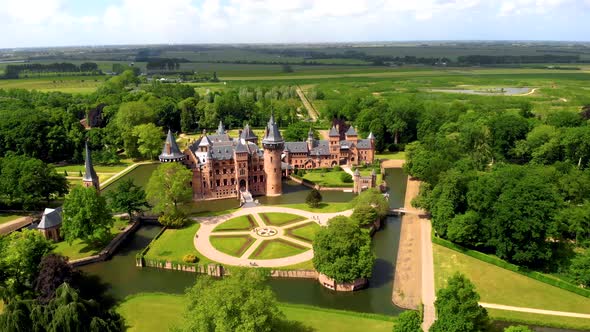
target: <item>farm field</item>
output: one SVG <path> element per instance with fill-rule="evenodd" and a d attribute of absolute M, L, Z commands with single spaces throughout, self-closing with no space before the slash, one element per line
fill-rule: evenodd
<path fill-rule="evenodd" d="M 145 293 L 126 298 L 116 309 L 125 319 L 130 332 L 136 332 L 167 331 L 180 321 L 186 304 L 184 296 L 155 293 Z M 395 318 L 387 316 L 362 314 L 314 307 L 285 304 L 280 303 L 279 307 L 285 314 L 287 319 L 297 321 L 319 332 L 357 332 L 360 325 L 368 331 L 381 332 L 390 332 Z"/>
<path fill-rule="evenodd" d="M 96 90 L 97 87 L 105 81 L 109 77 L 103 76 L 65 76 L 61 77 L 48 77 L 32 78 L 14 79 L 0 80 L 0 89 L 7 89 L 11 88 L 44 91 L 46 92 L 57 91 L 68 93 L 90 93 Z"/>

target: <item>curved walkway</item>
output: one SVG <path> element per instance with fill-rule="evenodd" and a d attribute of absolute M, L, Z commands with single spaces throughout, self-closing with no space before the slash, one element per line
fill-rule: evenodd
<path fill-rule="evenodd" d="M 590 319 L 590 314 L 586 314 L 569 312 L 556 311 L 539 309 L 522 307 L 517 307 L 497 304 L 493 304 L 481 302 L 478 303 L 485 308 L 512 311 L 531 313 L 538 314 L 551 315 L 567 317 L 583 318 Z"/>
<path fill-rule="evenodd" d="M 308 261 L 313 258 L 313 252 L 309 243 L 295 239 L 291 237 L 284 236 L 284 229 L 291 228 L 295 226 L 313 221 L 322 226 L 327 225 L 327 221 L 332 218 L 339 215 L 349 216 L 352 214 L 352 210 L 334 213 L 316 213 L 292 208 L 268 206 L 256 206 L 258 207 L 243 208 L 232 213 L 220 216 L 192 218 L 202 225 L 197 232 L 194 241 L 195 248 L 206 257 L 221 264 L 239 266 L 251 266 L 253 265 L 261 267 L 282 267 L 296 264 Z M 241 216 L 248 215 L 252 215 L 259 227 L 267 226 L 260 218 L 258 214 L 268 212 L 287 213 L 305 217 L 305 221 L 289 224 L 282 226 L 270 226 L 278 230 L 279 234 L 271 238 L 264 238 L 251 231 L 237 231 L 218 233 L 225 235 L 249 235 L 255 238 L 255 242 L 239 257 L 232 256 L 221 252 L 214 248 L 209 240 L 214 228 L 218 225 L 230 219 Z M 306 247 L 310 249 L 302 253 L 288 257 L 272 259 L 247 259 L 262 243 L 265 239 L 269 239 L 279 238 L 300 246 Z"/>

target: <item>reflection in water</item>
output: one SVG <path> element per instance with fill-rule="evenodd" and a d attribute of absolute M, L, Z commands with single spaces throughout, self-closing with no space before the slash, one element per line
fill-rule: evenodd
<path fill-rule="evenodd" d="M 269 284 L 277 294 L 280 301 L 364 312 L 391 314 L 399 313 L 402 309 L 395 307 L 391 301 L 393 277 L 399 239 L 400 219 L 396 217 L 389 217 L 386 222 L 383 229 L 375 234 L 373 245 L 377 258 L 368 288 L 354 293 L 336 293 L 321 286 L 317 281 L 302 279 L 271 279 Z M 197 275 L 184 272 L 135 267 L 135 255 L 146 246 L 159 230 L 159 226 L 146 225 L 139 229 L 111 260 L 82 267 L 87 273 L 98 276 L 105 282 L 111 285 L 110 293 L 119 299 L 138 292 L 159 292 L 180 293 L 193 284 Z M 386 179 L 390 187 L 390 203 L 393 208 L 402 206 L 405 193 L 406 178 L 400 169 L 387 170 Z M 285 183 L 285 193 L 277 198 L 259 197 L 260 203 L 271 204 L 303 203 L 309 189 L 293 183 Z M 352 193 L 332 192 L 322 193 L 325 201 L 346 202 L 354 197 Z M 226 209 L 230 201 L 220 201 L 213 205 L 207 202 L 207 207 L 209 211 Z M 146 178 L 145 169 L 141 169 L 141 176 Z M 135 182 L 140 185 L 146 182 Z M 133 171 L 129 176 L 134 176 Z"/>

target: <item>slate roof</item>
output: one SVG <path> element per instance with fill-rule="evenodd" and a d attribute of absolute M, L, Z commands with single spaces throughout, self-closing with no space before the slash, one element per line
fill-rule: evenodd
<path fill-rule="evenodd" d="M 278 126 L 275 121 L 274 119 L 274 115 L 272 113 L 271 116 L 268 122 L 266 129 L 265 136 L 262 142 L 264 144 L 279 144 L 284 143 L 284 141 L 280 133 Z"/>
<path fill-rule="evenodd" d="M 332 127 L 329 132 L 329 136 L 332 137 L 338 136 L 339 137 L 340 135 L 338 131 L 335 126 L 332 126 Z"/>
<path fill-rule="evenodd" d="M 242 144 L 240 140 L 238 140 L 238 144 L 235 147 L 235 152 L 238 153 L 248 153 L 249 151 L 249 149 L 243 144 Z"/>
<path fill-rule="evenodd" d="M 292 153 L 307 153 L 308 151 L 308 146 L 306 142 L 285 142 L 285 150 L 287 150 Z"/>
<path fill-rule="evenodd" d="M 47 208 L 44 210 L 42 218 L 37 227 L 39 229 L 47 229 L 55 227 L 61 224 L 62 222 L 62 209 L 63 208 L 59 207 L 55 209 Z"/>
<path fill-rule="evenodd" d="M 371 140 L 369 139 L 360 139 L 359 141 L 358 139 L 357 145 L 356 143 L 357 148 L 362 149 L 370 149 L 371 147 Z"/>
<path fill-rule="evenodd" d="M 166 140 L 163 147 L 162 152 L 159 157 L 160 160 L 171 160 L 175 159 L 184 158 L 184 154 L 181 152 L 171 131 L 170 129 L 167 134 Z M 169 152 L 168 150 L 168 145 L 170 150 Z"/>
<path fill-rule="evenodd" d="M 351 125 L 348 129 L 345 134 L 347 136 L 356 136 L 358 135 L 356 131 L 352 125 Z"/>
<path fill-rule="evenodd" d="M 345 140 L 342 140 L 339 142 L 341 150 L 342 149 L 349 149 L 355 146 L 354 142 Z"/>
<path fill-rule="evenodd" d="M 249 125 L 250 124 L 246 124 L 246 125 L 240 136 L 240 138 L 246 140 L 257 139 L 258 137 L 254 134 Z"/>
<path fill-rule="evenodd" d="M 85 148 L 85 171 L 83 175 L 83 181 L 93 182 L 98 181 L 98 177 L 94 169 L 92 164 L 91 155 L 88 147 L 88 143 L 86 141 Z"/>
<path fill-rule="evenodd" d="M 219 134 L 215 135 L 208 135 L 207 137 L 210 141 L 214 143 L 217 142 L 230 142 L 231 140 L 231 139 L 228 134 Z"/>
<path fill-rule="evenodd" d="M 330 155 L 329 142 L 325 140 L 318 140 L 316 145 L 310 152 L 310 157 L 320 155 Z"/>

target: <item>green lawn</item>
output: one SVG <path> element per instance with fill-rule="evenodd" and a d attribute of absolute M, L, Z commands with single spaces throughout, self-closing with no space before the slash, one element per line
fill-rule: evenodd
<path fill-rule="evenodd" d="M 340 178 L 342 174 L 346 174 L 346 171 L 332 171 L 328 172 L 316 171 L 308 171 L 303 177 L 305 180 L 310 181 L 323 187 L 353 187 L 353 182 L 347 183 L 343 182 Z"/>
<path fill-rule="evenodd" d="M 181 320 L 186 305 L 184 296 L 158 293 L 145 293 L 129 297 L 118 306 L 117 310 L 125 319 L 129 332 L 154 332 L 167 331 Z M 383 332 L 391 332 L 394 318 L 389 316 L 365 314 L 307 306 L 280 304 L 280 308 L 285 314 L 287 319 L 298 321 L 315 331 L 322 332 L 356 332 L 360 331 Z"/>
<path fill-rule="evenodd" d="M 305 203 L 289 204 L 283 204 L 278 206 L 281 206 L 291 208 L 298 209 L 311 212 L 328 213 L 340 212 L 345 211 L 352 208 L 349 202 L 323 202 L 316 208 L 309 207 L 309 205 Z"/>
<path fill-rule="evenodd" d="M 102 165 L 94 165 L 94 168 L 97 173 L 116 173 L 120 172 L 134 163 L 132 161 L 124 160 L 126 161 L 121 161 L 121 163 L 117 165 L 110 166 Z M 67 171 L 69 176 L 79 176 L 79 172 L 84 173 L 85 169 L 84 168 L 84 164 L 74 164 L 76 165 L 59 166 L 55 168 L 56 172 L 61 173 Z"/>
<path fill-rule="evenodd" d="M 193 223 L 181 229 L 168 229 L 155 241 L 151 245 L 151 247 L 146 254 L 146 259 L 154 259 L 181 262 L 184 255 L 189 254 L 195 254 L 199 259 L 199 264 L 206 264 L 212 262 L 197 251 L 194 245 L 193 239 L 200 226 L 198 223 Z"/>
<path fill-rule="evenodd" d="M 457 271 L 465 274 L 475 285 L 481 297 L 482 302 L 507 305 L 512 306 L 581 313 L 590 313 L 590 299 L 561 289 L 479 260 L 450 249 L 434 244 L 433 247 L 435 271 L 435 282 L 437 290 L 443 287 L 448 277 Z M 513 313 L 514 316 L 520 313 Z"/>
<path fill-rule="evenodd" d="M 272 268 L 275 270 L 314 270 L 313 262 L 312 260 L 308 260 L 308 261 L 303 262 L 287 266 Z"/>
<path fill-rule="evenodd" d="M 239 231 L 243 230 L 246 231 L 251 229 L 255 227 L 255 222 L 252 215 L 245 215 L 230 219 L 222 223 L 214 228 L 213 232 L 222 231 Z"/>
<path fill-rule="evenodd" d="M 498 320 L 507 321 L 515 323 L 521 323 L 534 325 L 555 327 L 557 328 L 576 329 L 586 331 L 590 330 L 590 319 L 585 319 L 568 317 L 547 315 L 527 313 L 493 309 L 486 309 L 492 318 Z"/>
<path fill-rule="evenodd" d="M 252 254 L 249 258 L 252 259 L 271 259 L 287 257 L 299 254 L 311 249 L 296 246 L 295 244 L 291 244 L 285 241 L 277 240 L 265 240 Z"/>
<path fill-rule="evenodd" d="M 1 224 L 12 221 L 19 218 L 23 216 L 25 216 L 28 214 L 14 214 L 6 213 L 8 214 L 2 213 L 0 213 L 0 224 Z"/>
<path fill-rule="evenodd" d="M 239 236 L 211 236 L 210 241 L 213 247 L 222 252 L 232 256 L 239 257 L 255 242 L 255 239 L 248 235 L 243 235 Z"/>
<path fill-rule="evenodd" d="M 385 159 L 400 160 L 404 160 L 406 159 L 405 155 L 405 151 L 400 151 L 398 152 L 385 152 L 376 154 L 375 157 L 377 159 Z"/>
<path fill-rule="evenodd" d="M 300 216 L 295 215 L 286 213 L 276 213 L 261 213 L 259 214 L 265 224 L 269 225 L 278 226 L 282 226 L 301 221 L 305 220 L 305 218 Z"/>
<path fill-rule="evenodd" d="M 76 238 L 70 245 L 65 241 L 63 241 L 56 243 L 56 246 L 53 251 L 57 253 L 67 257 L 72 260 L 91 256 L 99 253 L 106 245 L 97 247 L 88 244 Z M 119 218 L 115 218 L 115 222 L 111 230 L 111 236 L 109 241 L 122 231 L 127 225 L 127 220 L 123 220 Z"/>
<path fill-rule="evenodd" d="M 316 233 L 322 228 L 315 222 L 311 222 L 306 224 L 305 224 L 301 227 L 292 228 L 287 230 L 287 234 L 294 236 L 297 238 L 312 242 L 315 237 Z"/>

